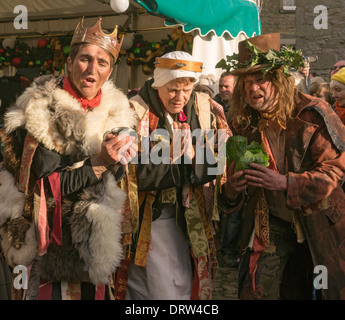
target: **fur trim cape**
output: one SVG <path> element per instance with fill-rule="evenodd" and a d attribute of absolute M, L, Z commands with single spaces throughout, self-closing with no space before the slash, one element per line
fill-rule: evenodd
<path fill-rule="evenodd" d="M 61 155 L 69 155 L 75 163 L 80 163 L 100 152 L 101 143 L 105 133 L 116 127 L 126 127 L 135 128 L 137 123 L 136 113 L 130 107 L 126 96 L 109 81 L 103 85 L 101 105 L 85 113 L 77 100 L 59 86 L 63 78 L 44 76 L 39 78 L 17 99 L 16 104 L 5 113 L 4 142 L 10 144 L 16 142 L 8 138 L 19 128 L 23 128 L 40 143 Z M 62 247 L 50 243 L 47 253 L 38 259 L 40 277 L 48 281 L 82 281 L 81 276 L 87 271 L 88 277 L 93 284 L 107 283 L 110 274 L 116 270 L 122 258 L 121 229 L 122 216 L 121 212 L 127 194 L 119 188 L 112 173 L 108 171 L 103 175 L 103 179 L 97 185 L 86 188 L 76 197 L 77 201 L 62 199 Z M 27 227 L 22 245 L 15 245 L 8 230 L 9 224 L 22 218 L 25 211 L 25 195 L 17 190 L 18 179 L 17 174 L 20 164 L 20 158 L 14 153 L 9 152 L 4 156 L 16 158 L 4 162 L 6 167 L 0 166 L 0 226 L 2 226 L 0 235 L 2 248 L 10 265 L 29 265 L 37 255 L 36 235 L 37 227 L 33 218 Z M 48 217 L 54 212 L 54 199 L 47 198 Z M 6 145 L 6 151 L 16 148 Z"/>

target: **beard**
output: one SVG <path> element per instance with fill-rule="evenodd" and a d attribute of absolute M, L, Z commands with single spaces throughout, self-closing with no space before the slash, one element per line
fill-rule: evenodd
<path fill-rule="evenodd" d="M 277 104 L 278 98 L 279 97 L 274 97 L 273 92 L 271 92 L 268 96 L 262 91 L 257 91 L 250 96 L 250 99 L 246 98 L 246 101 L 248 105 L 262 114 L 262 113 L 271 114 L 274 110 L 275 112 Z"/>

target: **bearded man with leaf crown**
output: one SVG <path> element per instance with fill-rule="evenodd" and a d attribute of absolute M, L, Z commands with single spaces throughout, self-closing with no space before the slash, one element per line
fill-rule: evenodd
<path fill-rule="evenodd" d="M 342 187 L 345 177 L 345 127 L 330 105 L 321 99 L 304 94 L 295 86 L 293 77 L 289 75 L 289 70 L 302 66 L 303 56 L 290 48 L 280 49 L 280 34 L 274 33 L 250 38 L 239 43 L 239 61 L 231 72 L 239 77 L 232 98 L 230 127 L 234 135 L 245 136 L 250 144 L 253 140 L 261 144 L 270 158 L 269 168 L 252 162 L 250 169 L 245 169 L 234 173 L 235 161 L 229 167 L 227 184 L 224 191 L 230 199 L 242 198 L 244 203 L 242 218 L 241 246 L 240 250 L 242 259 L 239 277 L 239 299 L 313 299 L 317 298 L 334 299 L 345 299 L 345 250 L 343 245 L 345 232 L 345 196 Z M 315 282 L 313 278 L 314 267 L 322 268 L 321 280 Z M 230 214 L 239 208 L 230 209 L 223 205 L 222 210 Z"/>

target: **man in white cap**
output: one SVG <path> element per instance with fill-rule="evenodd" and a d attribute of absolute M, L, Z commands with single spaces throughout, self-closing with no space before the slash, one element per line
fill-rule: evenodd
<path fill-rule="evenodd" d="M 192 56 L 185 52 L 175 51 L 156 59 L 156 67 L 153 78 L 146 81 L 138 94 L 130 99 L 140 119 L 138 133 L 141 143 L 141 152 L 132 184 L 137 187 L 130 189 L 132 212 L 130 237 L 126 238 L 128 245 L 128 251 L 117 276 L 115 299 L 160 299 L 164 300 L 183 299 L 210 299 L 212 295 L 212 280 L 215 276 L 216 254 L 213 236 L 212 221 L 214 191 L 216 187 L 213 183 L 217 175 L 210 175 L 207 169 L 216 166 L 215 162 L 197 161 L 198 149 L 192 147 L 189 128 L 194 133 L 198 130 L 205 133 L 207 129 L 222 129 L 229 134 L 229 130 L 224 116 L 219 116 L 218 110 L 212 110 L 208 94 L 195 92 L 193 88 L 202 70 L 202 63 L 193 61 Z M 144 155 L 146 146 L 145 137 L 151 136 L 150 156 L 145 163 Z M 186 130 L 187 134 L 175 140 L 177 129 Z M 215 158 L 211 147 L 205 148 L 202 143 L 202 152 L 209 152 Z M 138 196 L 137 200 L 138 216 L 133 208 L 135 204 L 135 190 Z M 163 147 L 158 153 L 153 152 L 159 145 Z M 169 144 L 172 137 L 174 142 Z"/>

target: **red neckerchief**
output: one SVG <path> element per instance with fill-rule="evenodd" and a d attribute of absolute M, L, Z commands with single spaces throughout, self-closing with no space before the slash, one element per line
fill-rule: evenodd
<path fill-rule="evenodd" d="M 337 112 L 340 118 L 345 125 L 345 107 L 340 107 L 338 104 L 338 102 L 336 102 L 335 105 Z"/>
<path fill-rule="evenodd" d="M 71 83 L 70 78 L 71 77 L 67 76 L 64 78 L 63 87 L 64 91 L 65 90 L 69 93 L 80 102 L 84 110 L 85 111 L 86 111 L 88 107 L 93 108 L 99 106 L 101 101 L 102 90 L 100 88 L 97 94 L 94 98 L 90 100 L 82 98 L 75 90 L 72 86 Z"/>
<path fill-rule="evenodd" d="M 184 122 L 188 119 L 187 118 L 184 112 L 182 111 L 184 110 L 181 110 L 178 115 L 178 119 L 180 122 Z"/>

